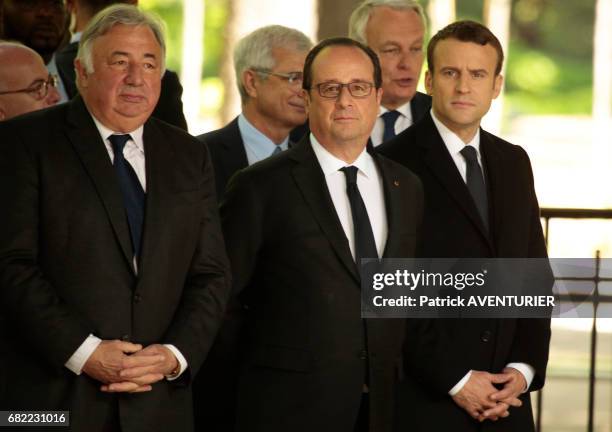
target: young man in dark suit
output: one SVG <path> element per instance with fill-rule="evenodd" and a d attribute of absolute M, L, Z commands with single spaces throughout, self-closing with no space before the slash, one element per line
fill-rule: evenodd
<path fill-rule="evenodd" d="M 424 185 L 425 203 L 422 243 L 418 249 L 421 257 L 478 258 L 544 258 L 546 253 L 529 159 L 524 150 L 480 129 L 480 121 L 501 91 L 503 54 L 499 40 L 485 27 L 472 21 L 461 21 L 450 25 L 438 32 L 429 43 L 426 87 L 433 100 L 431 113 L 394 139 L 379 148 L 380 153 L 410 168 L 419 176 Z M 550 335 L 549 319 L 477 319 L 451 320 L 414 320 L 415 328 L 406 344 L 408 377 L 402 391 L 403 425 L 397 430 L 424 431 L 438 430 L 469 431 L 529 431 L 534 429 L 529 392 L 540 389 L 544 384 Z"/>
<path fill-rule="evenodd" d="M 211 163 L 201 144 L 187 133 L 150 117 L 158 98 L 164 66 L 165 46 L 161 22 L 132 6 L 115 5 L 98 15 L 85 30 L 76 63 L 80 95 L 68 103 L 0 123 L 1 165 L 0 199 L 7 210 L 0 213 L 0 299 L 1 369 L 9 373 L 0 394 L 0 407 L 13 410 L 69 410 L 72 431 L 138 431 L 167 430 L 188 431 L 193 429 L 190 381 L 205 358 L 222 317 L 229 292 L 229 270 L 219 223 Z"/>
<path fill-rule="evenodd" d="M 378 116 L 371 135 L 371 142 L 374 147 L 395 136 L 426 115 L 431 107 L 431 97 L 416 90 L 420 75 L 423 61 L 423 51 L 426 22 L 424 13 L 420 4 L 413 0 L 364 0 L 352 13 L 349 22 L 349 36 L 367 45 L 377 53 L 381 63 L 383 82 L 383 94 Z"/>
<path fill-rule="evenodd" d="M 244 308 L 244 334 L 240 341 L 242 349 L 237 402 L 237 430 L 251 432 L 300 431 L 391 431 L 394 413 L 394 395 L 404 333 L 404 320 L 363 320 L 360 313 L 360 259 L 368 257 L 409 257 L 413 254 L 421 218 L 422 200 L 420 183 L 411 172 L 385 158 L 366 152 L 366 146 L 377 114 L 382 92 L 380 67 L 374 51 L 351 39 L 337 38 L 323 41 L 308 54 L 304 68 L 304 88 L 311 133 L 293 148 L 241 171 L 230 182 L 221 208 L 222 222 L 234 278 L 233 290 Z"/>
<path fill-rule="evenodd" d="M 202 135 L 197 138 L 206 143 L 211 154 L 215 171 L 218 200 L 222 199 L 227 182 L 235 172 L 288 148 L 291 130 L 305 123 L 307 117 L 301 92 L 302 72 L 305 57 L 312 45 L 308 37 L 297 30 L 277 25 L 272 25 L 257 29 L 240 40 L 234 51 L 234 68 L 242 105 L 242 113 L 235 119 L 223 128 Z"/>
<path fill-rule="evenodd" d="M 138 5 L 138 0 L 66 0 L 67 11 L 74 16 L 75 28 L 69 44 L 56 53 L 57 68 L 65 87 L 68 99 L 73 98 L 78 92 L 74 64 L 78 49 L 78 45 L 82 32 L 93 17 L 104 8 L 113 4 L 120 3 Z M 183 113 L 182 96 L 183 89 L 176 73 L 167 69 L 162 77 L 160 96 L 152 116 L 187 131 L 187 123 Z"/>

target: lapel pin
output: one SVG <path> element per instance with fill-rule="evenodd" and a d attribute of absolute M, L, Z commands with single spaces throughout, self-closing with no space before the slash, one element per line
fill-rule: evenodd
<path fill-rule="evenodd" d="M 398 187 L 400 184 L 398 180 L 394 180 L 393 182 L 394 186 Z"/>

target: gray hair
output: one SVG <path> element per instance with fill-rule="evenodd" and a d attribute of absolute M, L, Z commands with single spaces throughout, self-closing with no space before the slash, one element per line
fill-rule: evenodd
<path fill-rule="evenodd" d="M 309 38 L 303 33 L 297 30 L 278 25 L 271 25 L 257 29 L 241 39 L 237 44 L 234 50 L 234 66 L 238 88 L 243 104 L 249 97 L 242 81 L 242 76 L 245 71 L 249 69 L 257 69 L 270 70 L 275 67 L 275 60 L 273 54 L 273 48 L 284 48 L 294 50 L 300 52 L 306 52 L 310 50 L 313 44 Z M 262 79 L 268 78 L 261 74 Z"/>
<path fill-rule="evenodd" d="M 416 0 L 364 0 L 352 13 L 349 20 L 349 37 L 367 45 L 367 41 L 365 35 L 365 31 L 367 23 L 373 10 L 378 7 L 388 7 L 397 10 L 413 10 L 422 20 L 424 28 L 427 28 L 426 18 L 422 7 Z"/>
<path fill-rule="evenodd" d="M 162 75 L 165 69 L 165 54 L 166 48 L 164 34 L 164 25 L 162 20 L 154 14 L 139 10 L 136 6 L 124 4 L 115 4 L 104 9 L 95 15 L 84 30 L 79 45 L 78 52 L 76 57 L 81 63 L 88 73 L 94 73 L 92 53 L 93 42 L 98 38 L 106 34 L 116 25 L 120 24 L 128 26 L 144 26 L 149 28 L 153 33 L 161 49 L 162 57 L 161 56 Z"/>

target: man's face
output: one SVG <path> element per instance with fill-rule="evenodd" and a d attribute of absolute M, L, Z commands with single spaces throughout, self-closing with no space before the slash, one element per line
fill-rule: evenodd
<path fill-rule="evenodd" d="M 93 72 L 89 73 L 80 61 L 76 61 L 80 92 L 88 108 L 95 117 L 107 127 L 119 132 L 129 132 L 144 124 L 157 104 L 160 92 L 163 62 L 161 49 L 152 31 L 147 26 L 129 26 L 117 24 L 106 34 L 94 40 L 92 47 Z"/>
<path fill-rule="evenodd" d="M 0 66 L 0 92 L 28 89 L 33 89 L 46 81 L 49 74 L 40 56 L 28 50 L 16 48 L 0 56 L 0 63 L 8 62 Z M 0 95 L 0 120 L 5 120 L 26 113 L 42 109 L 55 104 L 59 101 L 59 93 L 55 87 L 49 86 L 46 97 L 39 97 L 35 91 L 14 93 Z M 7 57 L 10 56 L 10 63 Z"/>
<path fill-rule="evenodd" d="M 366 26 L 365 33 L 367 44 L 378 54 L 381 64 L 383 80 L 383 91 L 382 105 L 389 109 L 394 109 L 410 101 L 414 96 L 418 82 L 423 61 L 424 26 L 422 20 L 417 13 L 412 10 L 398 10 L 382 6 L 374 8 Z"/>
<path fill-rule="evenodd" d="M 66 17 L 63 0 L 4 0 L 4 29 L 6 38 L 18 40 L 36 51 L 47 61 L 57 49 L 62 40 L 66 25 Z"/>
<path fill-rule="evenodd" d="M 346 87 L 342 88 L 338 97 L 333 99 L 325 98 L 320 95 L 317 86 L 323 83 L 336 83 L 345 84 L 353 82 L 359 82 L 374 83 L 374 68 L 370 59 L 360 48 L 349 46 L 330 46 L 322 50 L 317 56 L 312 64 L 312 88 L 306 92 L 310 127 L 317 140 L 324 146 L 329 145 L 338 146 L 344 143 L 356 143 L 366 145 L 378 113 L 382 90 L 373 88 L 370 95 L 361 98 L 353 97 Z"/>
<path fill-rule="evenodd" d="M 273 75 L 262 77 L 252 71 L 249 71 L 253 80 L 252 85 L 248 90 L 250 96 L 249 103 L 253 103 L 255 110 L 260 118 L 265 120 L 271 128 L 291 129 L 306 122 L 306 115 L 305 104 L 301 90 L 302 80 L 297 80 L 291 83 L 285 78 Z M 277 47 L 271 50 L 275 61 L 275 67 L 269 72 L 283 74 L 295 72 L 302 72 L 307 52 L 298 51 Z"/>
<path fill-rule="evenodd" d="M 471 139 L 480 125 L 481 118 L 488 112 L 492 101 L 498 96 L 501 89 L 503 80 L 501 75 L 495 75 L 497 60 L 497 51 L 489 44 L 483 46 L 472 42 L 464 42 L 454 39 L 447 39 L 438 42 L 433 55 L 435 69 L 433 73 L 427 70 L 425 82 L 428 93 L 433 97 L 432 105 L 436 116 L 451 130 L 464 139 Z"/>

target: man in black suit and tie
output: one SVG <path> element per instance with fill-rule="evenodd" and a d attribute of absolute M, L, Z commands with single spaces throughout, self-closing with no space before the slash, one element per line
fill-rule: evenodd
<path fill-rule="evenodd" d="M 257 29 L 240 40 L 234 51 L 234 68 L 242 103 L 242 113 L 225 127 L 202 135 L 197 138 L 208 145 L 214 166 L 218 199 L 222 199 L 227 182 L 235 172 L 288 148 L 290 132 L 297 126 L 304 124 L 307 118 L 301 88 L 304 60 L 312 44 L 308 37 L 297 30 L 277 25 L 273 25 Z"/>
<path fill-rule="evenodd" d="M 56 53 L 56 59 L 58 72 L 65 86 L 66 92 L 69 99 L 73 98 L 78 92 L 74 64 L 82 32 L 96 13 L 110 5 L 120 3 L 138 5 L 138 0 L 66 0 L 67 11 L 74 16 L 75 29 L 69 44 Z M 152 116 L 187 131 L 187 123 L 183 113 L 182 96 L 183 89 L 176 73 L 167 69 L 162 77 L 160 97 L 154 110 Z"/>
<path fill-rule="evenodd" d="M 0 297 L 1 368 L 6 375 L 0 394 L 0 407 L 13 410 L 70 410 L 70 426 L 73 431 L 138 431 L 167 430 L 188 431 L 193 429 L 190 381 L 204 359 L 222 318 L 230 288 L 228 265 L 218 219 L 211 162 L 201 144 L 187 134 L 150 117 L 159 95 L 165 50 L 161 22 L 132 6 L 115 5 L 96 16 L 84 33 L 76 63 L 80 96 L 65 104 L 0 123 L 1 165 L 0 197 L 6 210 L 0 213 Z"/>
<path fill-rule="evenodd" d="M 380 65 L 372 50 L 348 37 L 322 41 L 308 55 L 305 62 L 303 85 L 312 132 L 290 150 L 240 171 L 230 182 L 221 208 L 222 222 L 234 278 L 233 290 L 244 307 L 245 320 L 237 401 L 237 430 L 253 432 L 320 431 L 351 432 L 355 430 L 383 432 L 392 430 L 395 388 L 404 334 L 404 322 L 400 320 L 363 320 L 360 314 L 360 259 L 368 257 L 409 257 L 413 254 L 421 218 L 422 200 L 421 185 L 411 172 L 385 158 L 366 152 L 366 145 L 377 114 L 382 93 Z"/>
<path fill-rule="evenodd" d="M 372 145 L 377 146 L 395 136 L 426 115 L 431 107 L 431 97 L 416 90 L 420 75 L 423 61 L 423 51 L 426 22 L 424 13 L 420 4 L 413 0 L 364 0 L 352 13 L 349 22 L 349 36 L 367 45 L 377 53 L 381 63 L 383 82 L 383 94 L 379 114 L 371 134 Z"/>
<path fill-rule="evenodd" d="M 426 88 L 433 98 L 433 108 L 430 114 L 407 130 L 379 148 L 380 152 L 412 169 L 422 179 L 425 195 L 425 206 L 422 243 L 418 254 L 423 257 L 478 258 L 544 258 L 546 254 L 530 162 L 524 150 L 480 129 L 480 122 L 501 90 L 503 53 L 499 40 L 485 27 L 472 21 L 461 21 L 448 26 L 436 34 L 429 43 Z M 451 430 L 456 431 L 534 431 L 529 391 L 540 389 L 544 384 L 550 335 L 549 319 L 480 319 L 448 320 L 414 320 L 415 330 L 406 345 L 408 378 L 402 393 L 405 398 L 400 403 L 406 410 L 401 431 Z"/>

